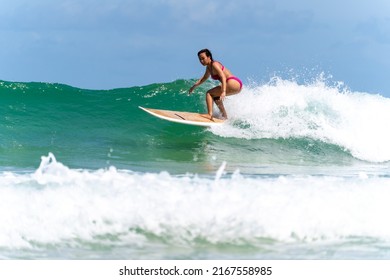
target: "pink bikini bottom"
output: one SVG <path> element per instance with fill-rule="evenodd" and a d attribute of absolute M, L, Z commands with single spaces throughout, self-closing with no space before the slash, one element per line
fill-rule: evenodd
<path fill-rule="evenodd" d="M 241 80 L 238 78 L 234 76 L 232 76 L 228 78 L 227 77 L 226 82 L 230 80 L 236 80 L 240 85 L 240 90 L 241 90 L 243 85 Z"/>

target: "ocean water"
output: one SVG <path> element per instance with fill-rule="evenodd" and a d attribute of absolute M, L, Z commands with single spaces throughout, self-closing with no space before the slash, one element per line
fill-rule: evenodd
<path fill-rule="evenodd" d="M 108 90 L 86 90 L 60 84 L 0 82 L 0 259 L 386 259 L 390 258 L 390 139 L 389 127 L 390 113 L 390 99 L 377 94 L 353 91 L 339 83 L 334 83 L 321 77 L 308 82 L 301 82 L 274 77 L 269 82 L 248 84 L 239 95 L 227 98 L 225 104 L 230 117 L 224 125 L 208 129 L 166 122 L 153 117 L 140 110 L 138 106 L 178 110 L 205 112 L 204 92 L 213 82 L 206 83 L 191 96 L 186 93 L 194 80 L 179 80 L 168 83 Z"/>

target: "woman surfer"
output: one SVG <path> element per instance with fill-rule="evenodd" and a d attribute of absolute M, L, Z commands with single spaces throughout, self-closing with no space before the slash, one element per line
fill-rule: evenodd
<path fill-rule="evenodd" d="M 232 75 L 230 71 L 219 62 L 213 60 L 211 52 L 207 49 L 203 49 L 198 52 L 198 56 L 200 63 L 204 66 L 206 66 L 206 70 L 202 78 L 201 78 L 190 88 L 189 93 L 191 94 L 195 88 L 207 80 L 211 76 L 212 79 L 221 81 L 221 85 L 215 87 L 207 91 L 206 95 L 206 99 L 208 114 L 205 116 L 213 120 L 213 101 L 216 103 L 224 119 L 227 119 L 227 114 L 223 104 L 224 97 L 236 94 L 240 92 L 242 88 L 242 83 L 240 79 Z"/>

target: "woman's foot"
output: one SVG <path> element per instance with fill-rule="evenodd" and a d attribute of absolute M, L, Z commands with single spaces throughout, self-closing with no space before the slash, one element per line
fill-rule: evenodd
<path fill-rule="evenodd" d="M 212 115 L 208 114 L 201 114 L 201 116 L 208 119 L 212 121 L 214 120 Z"/>

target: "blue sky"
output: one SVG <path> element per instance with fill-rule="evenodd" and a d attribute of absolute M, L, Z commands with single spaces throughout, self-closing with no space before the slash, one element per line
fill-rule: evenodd
<path fill-rule="evenodd" d="M 181 78 L 199 78 L 204 70 L 197 60 L 196 54 L 198 50 L 206 47 L 211 49 L 215 57 L 228 67 L 245 82 L 251 80 L 261 83 L 267 81 L 275 72 L 282 76 L 289 74 L 310 78 L 324 72 L 336 81 L 342 81 L 353 90 L 375 93 L 390 97 L 390 0 L 334 0 L 322 1 L 316 0 L 225 0 L 221 1 L 203 0 L 5 0 L 0 0 L 0 80 L 58 82 L 84 88 L 107 89 L 172 81 Z"/>

